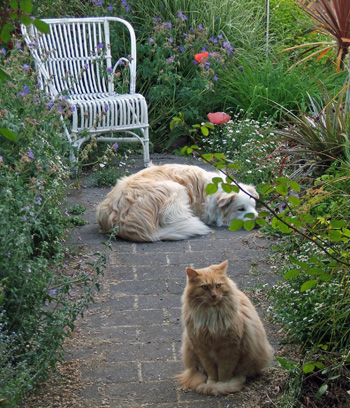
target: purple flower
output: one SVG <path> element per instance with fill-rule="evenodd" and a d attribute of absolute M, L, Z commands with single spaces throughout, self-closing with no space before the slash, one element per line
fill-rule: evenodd
<path fill-rule="evenodd" d="M 49 111 L 50 110 L 53 108 L 54 104 L 53 102 L 48 102 L 46 105 Z"/>
<path fill-rule="evenodd" d="M 199 26 L 199 30 L 203 30 L 203 25 L 201 23 Z"/>
<path fill-rule="evenodd" d="M 115 142 L 113 146 L 113 147 L 117 149 L 119 147 L 117 142 Z"/>
<path fill-rule="evenodd" d="M 25 95 L 30 93 L 30 90 L 28 86 L 26 85 L 24 85 L 22 91 L 19 91 L 17 94 L 17 96 L 25 96 Z"/>
<path fill-rule="evenodd" d="M 0 163 L 3 162 L 3 156 L 0 155 Z"/>
<path fill-rule="evenodd" d="M 105 104 L 105 111 L 107 112 L 109 110 L 109 106 L 106 102 Z"/>
<path fill-rule="evenodd" d="M 149 38 L 149 43 L 152 44 L 154 43 L 154 40 L 151 38 Z"/>
<path fill-rule="evenodd" d="M 89 68 L 89 64 L 87 63 L 85 63 L 84 66 L 85 69 L 88 69 Z"/>
<path fill-rule="evenodd" d="M 54 296 L 57 292 L 57 289 L 52 289 L 48 291 L 48 293 L 50 296 Z"/>
<path fill-rule="evenodd" d="M 113 68 L 111 67 L 109 67 L 106 69 L 107 73 L 111 73 L 113 70 Z"/>
<path fill-rule="evenodd" d="M 38 196 L 36 202 L 37 200 L 37 204 L 40 205 L 41 205 L 42 199 L 42 197 L 40 196 Z"/>
<path fill-rule="evenodd" d="M 6 52 L 5 48 L 2 48 L 1 51 L 2 52 L 4 56 L 6 56 Z"/>
<path fill-rule="evenodd" d="M 213 77 L 214 81 L 216 81 L 217 83 L 218 79 L 216 75 Z"/>
<path fill-rule="evenodd" d="M 241 65 L 238 69 L 239 71 L 243 71 L 243 67 Z"/>
<path fill-rule="evenodd" d="M 174 60 L 175 57 L 174 56 L 172 57 L 167 58 L 166 62 L 169 64 L 171 64 Z"/>
<path fill-rule="evenodd" d="M 97 45 L 98 49 L 102 50 L 104 48 L 104 44 L 102 43 L 100 43 Z"/>
<path fill-rule="evenodd" d="M 230 52 L 231 53 L 233 52 L 234 48 L 229 42 L 230 41 L 225 41 L 223 44 L 223 48 L 224 48 Z"/>
<path fill-rule="evenodd" d="M 173 38 L 171 37 L 169 37 L 169 42 L 172 43 L 173 43 Z"/>
<path fill-rule="evenodd" d="M 31 210 L 30 209 L 30 206 L 25 206 L 23 209 L 27 211 Z"/>
<path fill-rule="evenodd" d="M 165 25 L 165 27 L 171 29 L 172 27 L 172 23 L 170 22 L 166 22 Z"/>
<path fill-rule="evenodd" d="M 188 20 L 187 16 L 183 14 L 182 10 L 179 10 L 177 16 L 177 17 L 181 19 Z"/>
<path fill-rule="evenodd" d="M 27 217 L 25 216 L 23 216 L 22 219 L 22 221 L 26 222 L 27 221 Z"/>
<path fill-rule="evenodd" d="M 28 64 L 24 64 L 23 66 L 23 70 L 26 71 L 30 70 L 28 69 L 30 68 Z"/>
<path fill-rule="evenodd" d="M 184 52 L 185 49 L 184 46 L 179 46 L 179 50 L 180 52 Z"/>
<path fill-rule="evenodd" d="M 29 149 L 29 157 L 32 159 L 34 159 L 34 155 L 31 149 Z"/>
<path fill-rule="evenodd" d="M 111 6 L 107 6 L 109 7 L 107 8 L 109 12 L 112 12 L 113 10 L 113 6 L 109 5 Z"/>

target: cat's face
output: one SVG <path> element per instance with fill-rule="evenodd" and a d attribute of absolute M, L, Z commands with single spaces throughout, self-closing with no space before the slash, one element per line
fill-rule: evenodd
<path fill-rule="evenodd" d="M 200 305 L 206 304 L 209 305 L 219 305 L 225 297 L 229 295 L 230 289 L 226 276 L 227 266 L 227 261 L 226 261 L 219 265 L 213 265 L 207 268 L 195 270 L 190 268 L 186 270 L 188 278 L 187 287 L 187 293 L 191 300 Z"/>

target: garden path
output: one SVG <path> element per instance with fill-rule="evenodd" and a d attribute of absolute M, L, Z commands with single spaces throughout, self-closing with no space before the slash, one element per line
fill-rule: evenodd
<path fill-rule="evenodd" d="M 206 236 L 177 242 L 133 243 L 120 240 L 112 241 L 107 252 L 107 266 L 101 281 L 101 290 L 95 295 L 95 300 L 78 323 L 72 338 L 65 343 L 66 362 L 59 367 L 57 376 L 49 384 L 43 385 L 38 395 L 27 401 L 24 407 L 131 408 L 149 407 L 156 408 L 225 408 L 238 407 L 255 408 L 270 407 L 283 386 L 284 374 L 275 364 L 256 379 L 249 381 L 242 391 L 233 395 L 222 397 L 202 396 L 192 392 L 185 392 L 175 386 L 174 375 L 182 371 L 180 351 L 182 330 L 180 318 L 181 314 L 181 297 L 186 281 L 185 267 L 190 266 L 198 268 L 229 259 L 229 275 L 254 302 L 263 319 L 271 343 L 278 354 L 280 350 L 281 332 L 266 318 L 269 303 L 266 297 L 266 289 L 279 280 L 275 268 L 269 257 L 272 242 L 261 235 L 258 230 L 232 232 L 224 228 L 213 228 L 212 233 Z M 103 250 L 107 238 L 99 233 L 95 217 L 96 205 L 103 200 L 108 190 L 89 186 L 88 180 L 84 180 L 82 188 L 69 190 L 69 205 L 81 204 L 87 208 L 83 217 L 89 224 L 74 229 L 66 243 L 71 248 L 79 248 L 79 260 L 77 267 L 97 250 Z M 204 165 L 194 159 L 190 159 L 165 155 L 152 157 L 153 163 L 160 164 L 172 162 Z M 142 169 L 142 161 L 134 160 L 129 170 L 133 172 Z"/>

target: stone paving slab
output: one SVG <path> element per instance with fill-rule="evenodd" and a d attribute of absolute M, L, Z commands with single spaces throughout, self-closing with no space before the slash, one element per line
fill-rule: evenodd
<path fill-rule="evenodd" d="M 176 242 L 132 243 L 117 239 L 109 243 L 111 248 L 107 250 L 107 267 L 104 274 L 101 291 L 96 297 L 96 302 L 84 314 L 84 318 L 80 320 L 73 338 L 65 345 L 67 360 L 79 361 L 84 386 L 79 395 L 86 401 L 86 407 L 135 408 L 143 407 L 162 408 L 212 408 L 249 407 L 249 397 L 242 392 L 221 398 L 202 396 L 192 392 L 186 392 L 176 387 L 174 376 L 182 371 L 180 351 L 182 331 L 181 320 L 181 298 L 186 282 L 186 266 L 198 268 L 229 259 L 229 276 L 249 295 L 249 290 L 274 284 L 278 279 L 268 259 L 271 242 L 261 237 L 257 230 L 230 232 L 225 228 L 213 228 L 211 233 L 206 236 Z M 109 190 L 86 186 L 80 189 L 71 190 L 68 198 L 70 205 L 83 204 L 87 209 L 83 217 L 88 221 L 87 225 L 73 230 L 65 245 L 82 247 L 83 252 L 92 253 L 96 250 L 104 250 L 108 238 L 98 232 L 95 214 L 97 204 L 103 200 Z M 186 158 L 166 157 L 153 157 L 154 163 L 177 162 L 188 162 Z M 266 323 L 269 338 L 275 349 L 280 346 L 272 325 Z M 132 172 L 142 168 L 141 161 L 133 165 Z M 269 386 L 268 374 L 260 382 Z M 267 312 L 258 308 L 262 316 Z"/>

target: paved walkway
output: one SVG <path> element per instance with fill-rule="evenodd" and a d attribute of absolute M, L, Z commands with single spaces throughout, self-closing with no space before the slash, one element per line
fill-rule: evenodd
<path fill-rule="evenodd" d="M 247 295 L 265 306 L 257 308 L 262 315 L 266 313 L 265 287 L 273 284 L 278 279 L 268 260 L 270 242 L 261 237 L 257 230 L 250 232 L 243 231 L 231 232 L 224 228 L 213 228 L 212 233 L 206 236 L 177 242 L 141 243 L 132 243 L 120 240 L 112 241 L 111 248 L 107 253 L 107 266 L 100 291 L 96 297 L 96 303 L 89 308 L 80 322 L 72 340 L 66 344 L 67 360 L 78 361 L 83 384 L 79 394 L 83 401 L 78 407 L 136 408 L 140 407 L 169 408 L 195 408 L 263 407 L 262 400 L 273 386 L 273 367 L 256 380 L 250 381 L 241 393 L 224 397 L 201 396 L 177 388 L 173 377 L 183 369 L 180 354 L 182 329 L 181 324 L 181 297 L 186 281 L 186 266 L 200 268 L 229 259 L 229 275 Z M 99 233 L 95 217 L 95 206 L 103 200 L 109 189 L 86 187 L 70 191 L 69 204 L 83 204 L 87 209 L 84 217 L 90 224 L 75 230 L 66 245 L 83 245 L 83 253 L 88 254 L 104 247 L 100 244 L 108 239 Z M 152 161 L 157 164 L 175 162 L 201 165 L 200 162 L 179 157 L 155 156 Z M 271 343 L 277 349 L 280 344 L 274 327 L 265 321 Z M 141 162 L 135 162 L 130 171 L 135 172 L 142 168 Z"/>

